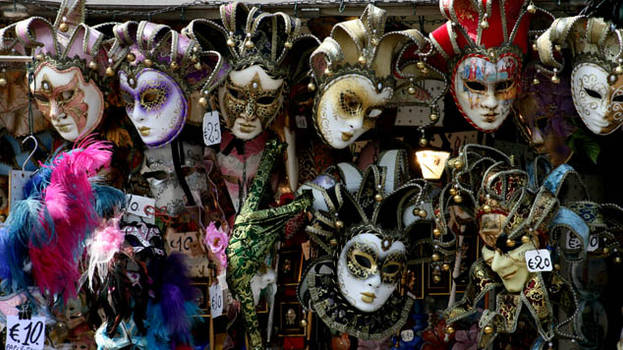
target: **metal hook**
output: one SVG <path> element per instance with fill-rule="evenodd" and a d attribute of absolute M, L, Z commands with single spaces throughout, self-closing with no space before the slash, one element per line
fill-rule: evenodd
<path fill-rule="evenodd" d="M 340 4 L 338 10 L 339 13 L 343 13 L 345 9 L 345 4 L 344 0 L 340 0 Z"/>
<path fill-rule="evenodd" d="M 294 17 L 299 17 L 297 16 L 298 12 L 298 1 L 296 1 L 294 5 L 293 14 Z"/>
<path fill-rule="evenodd" d="M 22 171 L 25 171 L 25 167 L 28 163 L 32 157 L 33 157 L 39 146 L 38 140 L 33 134 L 29 135 L 22 141 L 22 145 L 23 144 L 30 139 L 32 139 L 34 142 L 34 147 L 33 149 L 25 160 L 22 165 Z"/>

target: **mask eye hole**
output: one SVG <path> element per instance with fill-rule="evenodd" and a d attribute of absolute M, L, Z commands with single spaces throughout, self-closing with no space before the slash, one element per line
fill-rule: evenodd
<path fill-rule="evenodd" d="M 347 114 L 351 116 L 356 116 L 360 111 L 362 106 L 361 102 L 356 95 L 349 91 L 345 91 L 340 93 L 340 106 L 343 111 Z"/>
<path fill-rule="evenodd" d="M 612 98 L 612 101 L 615 102 L 619 103 L 623 102 L 623 95 L 617 95 Z"/>
<path fill-rule="evenodd" d="M 164 90 L 151 88 L 146 90 L 141 93 L 141 104 L 146 110 L 150 110 L 157 107 L 163 103 L 165 98 L 165 94 Z"/>
<path fill-rule="evenodd" d="M 485 85 L 479 82 L 475 81 L 466 81 L 465 83 L 469 89 L 474 91 L 481 92 L 485 92 L 486 90 L 486 89 Z"/>
<path fill-rule="evenodd" d="M 71 99 L 72 98 L 74 94 L 74 90 L 68 90 L 61 92 L 61 98 L 64 100 L 62 101 L 67 101 Z"/>
<path fill-rule="evenodd" d="M 596 91 L 588 88 L 584 88 L 585 92 L 591 97 L 595 98 L 600 99 L 602 98 L 601 94 L 600 94 Z"/>
<path fill-rule="evenodd" d="M 356 261 L 360 266 L 364 268 L 369 269 L 372 267 L 372 262 L 368 256 L 357 252 L 353 254 Z"/>
<path fill-rule="evenodd" d="M 268 105 L 272 104 L 278 98 L 274 96 L 262 96 L 264 97 L 260 97 L 257 101 L 259 104 Z"/>
<path fill-rule="evenodd" d="M 504 91 L 512 87 L 513 85 L 513 81 L 509 80 L 504 80 L 506 81 L 497 82 L 495 86 L 496 91 L 499 92 Z"/>
<path fill-rule="evenodd" d="M 398 263 L 390 263 L 384 265 L 382 271 L 384 275 L 394 275 L 398 273 L 401 269 L 401 265 Z"/>
<path fill-rule="evenodd" d="M 236 99 L 240 99 L 240 95 L 239 91 L 233 88 L 229 87 L 228 90 L 229 94 L 234 98 Z"/>
<path fill-rule="evenodd" d="M 40 103 L 44 103 L 45 104 L 49 103 L 49 99 L 45 96 L 40 94 L 35 94 L 34 96 Z"/>

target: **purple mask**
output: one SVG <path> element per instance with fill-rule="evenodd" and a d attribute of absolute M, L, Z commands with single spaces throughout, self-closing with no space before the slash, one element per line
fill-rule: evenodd
<path fill-rule="evenodd" d="M 184 126 L 187 115 L 187 101 L 180 86 L 168 75 L 160 71 L 149 68 L 143 68 L 135 77 L 123 71 L 119 71 L 120 85 L 123 99 L 126 105 L 126 112 L 136 128 L 144 143 L 151 148 L 155 148 L 168 144 L 178 136 Z"/>

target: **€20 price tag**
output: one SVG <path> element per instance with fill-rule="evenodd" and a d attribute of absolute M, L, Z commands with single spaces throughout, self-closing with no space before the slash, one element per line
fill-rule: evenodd
<path fill-rule="evenodd" d="M 553 265 L 551 259 L 549 250 L 545 249 L 541 249 L 537 250 L 532 250 L 526 251 L 525 256 L 526 264 L 529 271 L 533 272 L 552 271 Z"/>
<path fill-rule="evenodd" d="M 574 235 L 569 233 L 567 236 L 566 249 L 578 249 L 582 248 L 582 241 L 578 237 Z M 590 235 L 588 240 L 587 251 L 589 252 L 593 252 L 599 248 L 599 235 Z"/>
<path fill-rule="evenodd" d="M 223 295 L 222 290 L 220 284 L 216 283 L 209 287 L 210 306 L 210 310 L 212 318 L 218 317 L 222 315 L 223 307 Z"/>
<path fill-rule="evenodd" d="M 33 317 L 30 319 L 20 319 L 16 316 L 7 316 L 6 350 L 40 350 L 44 348 L 45 336 L 45 317 Z"/>
<path fill-rule="evenodd" d="M 217 144 L 221 143 L 221 131 L 220 124 L 219 115 L 217 111 L 212 111 L 204 113 L 203 124 L 203 137 L 205 145 L 208 146 Z"/>

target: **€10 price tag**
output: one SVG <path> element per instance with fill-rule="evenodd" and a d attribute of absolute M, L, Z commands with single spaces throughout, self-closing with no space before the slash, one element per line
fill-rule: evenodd
<path fill-rule="evenodd" d="M 209 287 L 210 309 L 212 318 L 218 317 L 222 315 L 223 307 L 223 293 L 220 284 L 216 283 Z"/>
<path fill-rule="evenodd" d="M 549 250 L 545 249 L 541 249 L 537 250 L 532 250 L 526 251 L 525 256 L 526 264 L 529 271 L 533 272 L 552 271 L 553 267 L 551 259 Z"/>
<path fill-rule="evenodd" d="M 20 319 L 16 316 L 7 316 L 6 341 L 6 350 L 40 350 L 44 348 L 45 336 L 45 317 L 33 317 L 30 319 Z"/>

